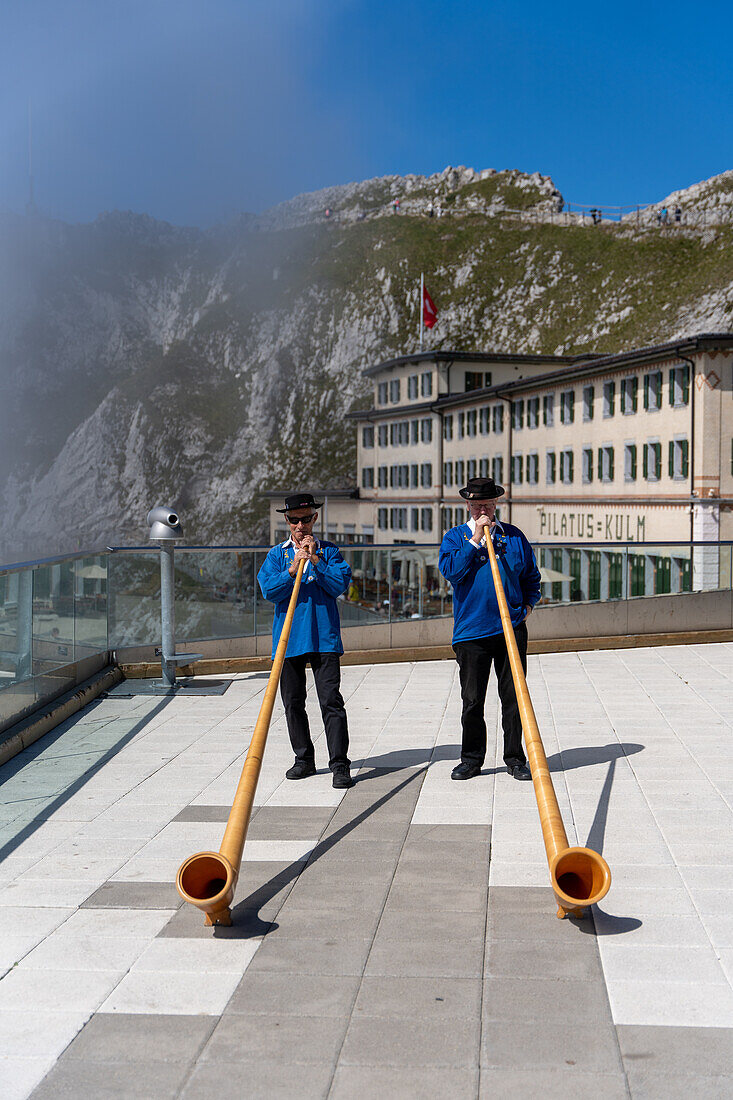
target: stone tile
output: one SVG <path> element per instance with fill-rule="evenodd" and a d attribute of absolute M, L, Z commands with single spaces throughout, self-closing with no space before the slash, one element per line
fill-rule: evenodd
<path fill-rule="evenodd" d="M 549 1014 L 542 1020 L 533 1020 L 531 1026 L 522 1029 L 522 1044 L 534 1069 L 566 1069 L 569 1065 L 590 1073 L 620 1073 L 622 1069 L 614 1027 L 610 1022 L 603 1024 L 597 1021 L 590 1025 L 575 1024 L 571 1027 Z M 484 1024 L 481 1047 L 481 1065 L 517 1070 L 517 1021 L 489 1021 Z"/>
<path fill-rule="evenodd" d="M 161 938 L 219 940 L 261 938 L 276 927 L 271 919 L 266 919 L 257 910 L 238 907 L 232 912 L 232 927 L 218 926 L 214 928 L 206 924 L 204 914 L 192 905 L 184 904 L 161 929 L 158 934 Z M 277 909 L 276 905 L 263 907 L 263 913 L 273 916 Z"/>
<path fill-rule="evenodd" d="M 289 1063 L 334 1063 L 342 1043 L 347 1021 L 343 1018 L 294 1016 L 288 1015 L 277 1016 L 244 1014 L 227 1014 L 221 1019 L 203 1053 L 201 1062 L 257 1063 L 266 1062 Z"/>
<path fill-rule="evenodd" d="M 65 1059 L 82 1059 L 88 1062 L 120 1063 L 137 1062 L 194 1062 L 215 1027 L 215 1018 L 208 1016 L 133 1014 L 135 1015 L 97 1013 L 89 1021 L 66 1051 Z"/>
<path fill-rule="evenodd" d="M 449 825 L 412 824 L 409 829 L 407 840 L 408 844 L 458 844 L 469 847 L 489 845 L 491 835 L 491 830 L 489 825 Z"/>
<path fill-rule="evenodd" d="M 189 805 L 172 818 L 172 822 L 210 822 L 227 823 L 231 810 L 231 805 L 223 806 Z"/>
<path fill-rule="evenodd" d="M 627 1070 L 629 1090 L 634 1100 L 689 1100 L 690 1096 L 702 1097 L 706 1100 L 729 1100 L 731 1093 L 731 1080 L 730 1075 L 723 1077 L 713 1077 L 698 1075 L 681 1077 L 664 1074 L 651 1074 L 644 1070 L 634 1067 Z"/>
<path fill-rule="evenodd" d="M 568 1097 L 589 1098 L 596 1100 L 628 1100 L 628 1091 L 623 1073 L 609 1074 L 586 1073 L 567 1066 L 563 1069 L 529 1070 L 513 1068 L 507 1069 L 482 1066 L 480 1086 L 478 1094 L 479 1100 L 515 1100 L 519 1097 L 533 1098 L 541 1097 L 545 1100 L 568 1100 Z"/>
<path fill-rule="evenodd" d="M 115 1064 L 63 1059 L 48 1075 L 33 1094 L 34 1100 L 76 1100 L 80 1097 L 92 1097 L 96 1100 L 128 1100 L 132 1096 L 148 1096 L 163 1100 L 175 1098 L 183 1085 L 189 1070 L 189 1064 L 176 1062 L 131 1062 L 127 1064 Z"/>
<path fill-rule="evenodd" d="M 557 906 L 553 902 L 552 906 L 540 912 L 515 912 L 497 911 L 493 905 L 489 905 L 489 919 L 487 933 L 489 941 L 510 939 L 516 942 L 542 942 L 564 944 L 572 942 L 579 951 L 596 951 L 593 918 L 587 909 L 584 917 L 559 920 L 556 915 Z"/>
<path fill-rule="evenodd" d="M 290 900 L 299 908 L 315 909 L 324 914 L 324 920 L 329 910 L 347 910 L 355 912 L 371 911 L 381 912 L 389 889 L 391 880 L 387 877 L 383 882 L 373 881 L 362 882 L 354 881 L 345 882 L 337 889 L 335 888 L 326 892 L 322 881 L 302 876 L 299 880 Z"/>
<path fill-rule="evenodd" d="M 153 971 L 160 973 L 193 971 L 208 975 L 223 972 L 243 973 L 259 947 L 259 940 L 214 938 L 211 934 L 208 939 L 156 938 L 139 957 L 134 968 L 136 972 Z"/>
<path fill-rule="evenodd" d="M 485 886 L 477 885 L 462 885 L 458 886 L 454 884 L 425 882 L 421 884 L 410 884 L 395 882 L 391 887 L 386 907 L 390 909 L 409 910 L 413 912 L 425 910 L 442 912 L 446 910 L 473 912 L 485 912 L 487 892 Z"/>
<path fill-rule="evenodd" d="M 457 942 L 445 937 L 441 937 L 412 942 L 384 940 L 376 939 L 370 952 L 365 972 L 369 976 L 436 976 L 463 978 L 479 978 L 483 971 L 483 943 L 479 941 L 467 943 Z"/>
<path fill-rule="evenodd" d="M 257 1061 L 246 1066 L 246 1100 L 305 1100 L 326 1100 L 333 1073 L 332 1061 L 319 1064 L 290 1063 Z M 219 1100 L 243 1100 L 243 1084 L 240 1067 L 229 1063 L 216 1064 L 199 1062 L 195 1068 L 181 1095 L 184 1100 L 210 1100 L 213 1095 Z"/>
<path fill-rule="evenodd" d="M 184 904 L 173 883 L 149 882 L 127 882 L 111 881 L 105 883 L 87 897 L 80 905 L 84 908 L 162 909 L 173 910 Z"/>
<path fill-rule="evenodd" d="M 285 974 L 264 972 L 253 973 L 250 969 L 240 983 L 226 1009 L 227 1014 L 250 1014 L 274 1016 L 290 1015 L 311 1017 L 328 1016 L 347 1019 L 359 988 L 359 976 L 295 974 Z"/>
<path fill-rule="evenodd" d="M 17 967 L 5 976 L 0 984 L 0 1011 L 25 1010 L 30 1004 L 41 1010 L 57 1010 L 61 1005 L 66 1012 L 92 1012 L 101 1004 L 123 975 L 124 971 L 88 971 L 34 970 Z"/>
<path fill-rule="evenodd" d="M 733 990 L 728 983 L 717 983 L 626 980 L 617 980 L 608 982 L 608 990 L 614 1022 L 618 1025 L 664 1025 L 669 1027 L 706 1028 L 733 1028 Z"/>
<path fill-rule="evenodd" d="M 87 1011 L 63 1011 L 56 1005 L 54 1010 L 25 1007 L 0 1012 L 0 1058 L 12 1056 L 30 1058 L 50 1057 L 57 1058 L 65 1049 L 84 1024 L 89 1015 Z"/>
<path fill-rule="evenodd" d="M 405 912 L 390 908 L 384 911 L 377 932 L 376 943 L 380 944 L 387 941 L 413 945 L 423 942 L 430 942 L 441 945 L 448 944 L 453 946 L 478 943 L 483 944 L 485 933 L 485 915 L 481 913 L 448 910 L 438 914 L 430 912 L 426 913 L 414 912 L 406 919 Z"/>
<path fill-rule="evenodd" d="M 294 892 L 278 913 L 272 933 L 276 940 L 282 940 L 290 938 L 305 939 L 310 936 L 321 938 L 326 934 L 335 939 L 368 939 L 374 935 L 380 918 L 380 912 L 374 909 L 368 909 L 364 911 L 343 909 L 331 909 L 326 913 L 322 910 L 297 907 L 298 893 Z"/>
<path fill-rule="evenodd" d="M 601 958 L 607 983 L 622 980 L 717 983 L 726 981 L 719 959 L 711 947 L 669 946 L 610 943 L 601 941 Z"/>
<path fill-rule="evenodd" d="M 294 937 L 278 941 L 274 936 L 266 938 L 250 965 L 251 973 L 272 972 L 302 974 L 356 976 L 362 974 L 371 945 L 369 938 L 347 940 L 332 938 L 327 933 L 323 936 L 300 939 Z M 327 926 L 327 917 L 323 921 Z"/>
<path fill-rule="evenodd" d="M 409 1066 L 446 1065 L 462 1067 L 475 1064 L 479 1045 L 480 1024 L 477 1017 L 468 1023 L 465 1019 L 457 1020 L 401 1019 L 366 1016 L 357 1018 L 353 1016 L 339 1059 L 339 1066 L 352 1065 Z"/>
<path fill-rule="evenodd" d="M 2 1082 L 3 1100 L 25 1100 L 53 1067 L 55 1058 L 51 1055 L 41 1057 L 6 1057 L 0 1056 L 0 1082 Z"/>
<path fill-rule="evenodd" d="M 733 1063 L 733 1030 L 726 1028 L 620 1025 L 616 1028 L 622 1057 L 628 1067 L 643 1065 L 651 1071 L 677 1076 L 688 1075 L 699 1067 L 704 1067 L 705 1074 L 711 1076 L 721 1076 L 729 1074 Z"/>
<path fill-rule="evenodd" d="M 510 977 L 520 974 L 542 974 L 544 978 L 564 980 L 595 980 L 602 983 L 602 972 L 597 952 L 586 950 L 582 940 L 577 937 L 565 944 L 543 941 L 539 943 L 515 942 L 508 940 L 495 940 L 487 945 L 487 974 Z"/>
<path fill-rule="evenodd" d="M 137 937 L 87 936 L 80 938 L 71 938 L 68 934 L 62 935 L 53 934 L 25 957 L 19 965 L 20 969 L 43 971 L 49 970 L 64 971 L 118 971 L 122 973 L 131 967 L 148 946 L 148 940 Z"/>
<path fill-rule="evenodd" d="M 606 988 L 602 981 L 552 979 L 535 977 L 526 972 L 522 975 L 510 977 L 486 976 L 483 994 L 483 1015 L 486 1020 L 507 1021 L 542 1021 L 553 1015 L 568 1027 L 597 1020 L 604 1023 L 610 1022 L 611 1018 Z"/>
<path fill-rule="evenodd" d="M 126 975 L 100 1007 L 99 1011 L 106 1013 L 121 1013 L 183 1015 L 221 1015 L 240 978 L 240 973 L 229 971 L 207 974 L 204 981 L 200 972 L 171 972 L 139 971 L 133 970 Z"/>
<path fill-rule="evenodd" d="M 351 1065 L 339 1064 L 329 1096 L 329 1100 L 366 1100 L 370 1098 L 387 1097 L 391 1100 L 414 1100 L 419 1097 L 423 1100 L 444 1100 L 449 1097 L 453 1100 L 476 1100 L 478 1085 L 478 1067 L 411 1066 L 407 1068 L 393 1065 Z"/>
<path fill-rule="evenodd" d="M 142 938 L 148 940 L 158 934 L 175 912 L 171 910 L 125 909 L 82 909 L 78 910 L 55 931 L 55 937 L 76 940 L 92 936 L 103 937 Z"/>
<path fill-rule="evenodd" d="M 354 1017 L 370 1016 L 401 1019 L 409 1017 L 428 1020 L 463 1019 L 476 1019 L 480 1016 L 481 978 L 470 979 L 439 977 L 374 977 L 367 975 L 363 978 L 354 1007 Z"/>

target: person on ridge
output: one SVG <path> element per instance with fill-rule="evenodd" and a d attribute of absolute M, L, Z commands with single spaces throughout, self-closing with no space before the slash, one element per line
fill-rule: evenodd
<path fill-rule="evenodd" d="M 306 663 L 311 665 L 325 728 L 333 787 L 339 789 L 353 787 L 348 756 L 349 740 L 347 718 L 340 688 L 340 655 L 344 653 L 336 598 L 348 590 L 351 582 L 351 570 L 336 544 L 315 540 L 312 533 L 320 505 L 309 492 L 285 497 L 285 507 L 276 511 L 284 514 L 291 531 L 290 537 L 270 550 L 258 574 L 258 580 L 263 596 L 275 604 L 273 624 L 272 653 L 274 657 L 283 626 L 300 560 L 306 561 L 281 676 L 280 687 L 291 744 L 295 755 L 294 765 L 285 773 L 292 781 L 316 774 L 315 753 L 306 712 Z"/>
<path fill-rule="evenodd" d="M 452 584 L 454 620 L 453 647 L 459 668 L 462 698 L 462 737 L 461 762 L 452 770 L 451 779 L 466 780 L 480 774 L 486 753 L 487 735 L 484 711 L 487 687 L 493 660 L 497 677 L 504 736 L 504 760 L 509 774 L 520 781 L 531 778 L 522 744 L 521 722 L 486 544 L 484 527 L 489 527 L 497 558 L 522 665 L 526 673 L 527 631 L 525 621 L 540 597 L 540 575 L 531 546 L 519 528 L 495 519 L 497 500 L 505 490 L 491 478 L 471 478 L 459 493 L 468 505 L 468 522 L 448 530 L 442 541 L 439 554 L 439 571 Z"/>

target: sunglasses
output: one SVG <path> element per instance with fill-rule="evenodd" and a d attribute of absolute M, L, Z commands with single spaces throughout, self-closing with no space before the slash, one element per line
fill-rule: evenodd
<path fill-rule="evenodd" d="M 286 515 L 285 518 L 290 525 L 295 526 L 302 522 L 305 525 L 311 523 L 316 517 L 317 513 L 312 513 L 305 516 L 297 517 Z"/>

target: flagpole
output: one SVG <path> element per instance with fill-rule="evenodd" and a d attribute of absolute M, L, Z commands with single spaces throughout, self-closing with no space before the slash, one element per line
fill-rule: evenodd
<path fill-rule="evenodd" d="M 421 352 L 423 349 L 423 324 L 424 302 L 424 273 L 421 272 L 420 283 L 419 310 L 419 345 Z"/>

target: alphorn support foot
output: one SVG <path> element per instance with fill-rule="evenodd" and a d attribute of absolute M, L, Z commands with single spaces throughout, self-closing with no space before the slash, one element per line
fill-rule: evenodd
<path fill-rule="evenodd" d="M 205 913 L 205 926 L 214 926 L 218 925 L 229 928 L 232 924 L 231 911 L 228 907 L 211 914 Z"/>

